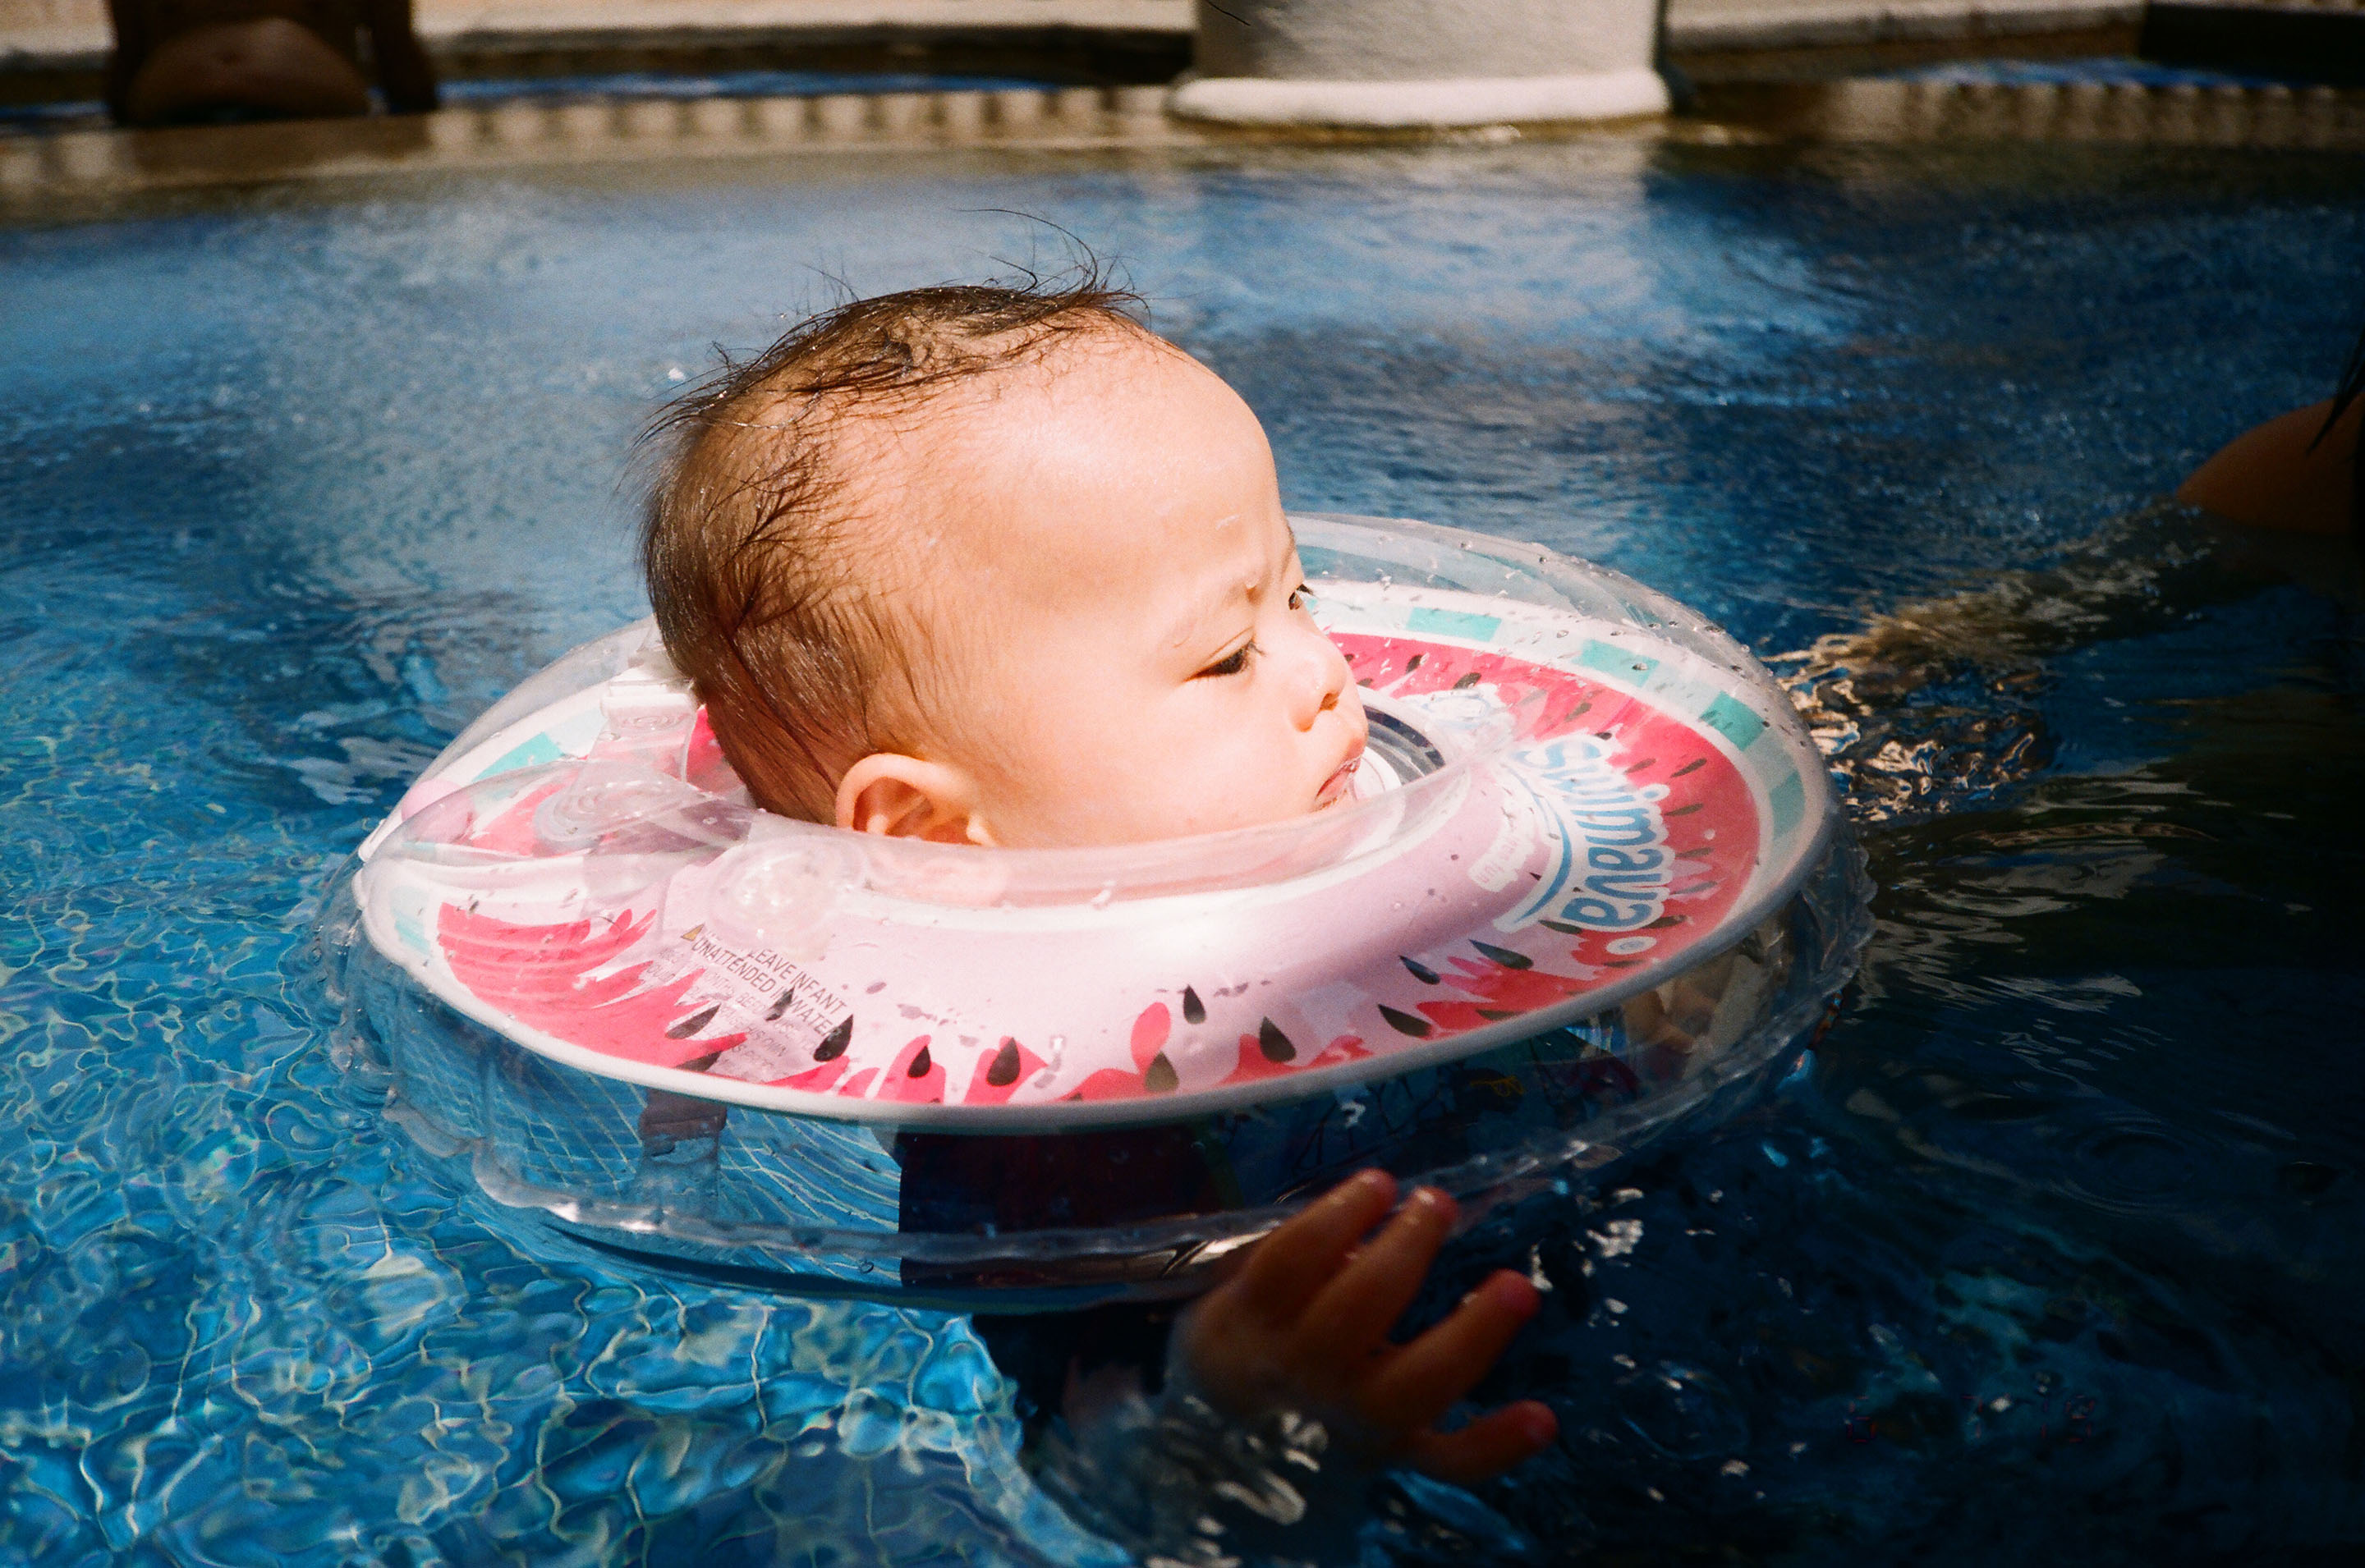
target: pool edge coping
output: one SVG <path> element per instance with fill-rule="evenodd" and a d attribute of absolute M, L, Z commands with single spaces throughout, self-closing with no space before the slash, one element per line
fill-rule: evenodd
<path fill-rule="evenodd" d="M 19 220 L 58 205 L 138 194 L 448 173 L 962 151 L 1053 153 L 1211 151 L 1277 145 L 1300 147 L 1504 144 L 1522 140 L 1734 144 L 2057 141 L 2333 151 L 2365 151 L 2365 90 L 2079 83 L 2017 84 L 1854 79 L 1824 84 L 1732 84 L 1702 88 L 1700 113 L 1589 122 L 1375 131 L 1244 129 L 1183 120 L 1166 113 L 1167 88 L 1137 86 L 678 98 L 522 99 L 444 108 L 427 115 L 151 130 L 92 129 L 0 137 L 0 219 Z"/>

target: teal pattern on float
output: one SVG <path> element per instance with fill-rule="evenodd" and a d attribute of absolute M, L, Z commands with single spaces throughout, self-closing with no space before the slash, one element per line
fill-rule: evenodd
<path fill-rule="evenodd" d="M 1700 722 L 1724 735 L 1738 751 L 1746 751 L 1766 728 L 1765 721 L 1749 706 L 1728 694 L 1719 694 L 1700 714 Z"/>
<path fill-rule="evenodd" d="M 1591 640 L 1585 644 L 1578 655 L 1580 665 L 1631 684 L 1645 683 L 1660 661 L 1638 654 L 1631 649 L 1598 640 Z"/>
<path fill-rule="evenodd" d="M 1801 818 L 1804 809 L 1804 790 L 1802 778 L 1795 771 L 1768 791 L 1767 801 L 1774 836 L 1779 838 L 1787 835 Z"/>
<path fill-rule="evenodd" d="M 484 770 L 477 778 L 489 778 L 527 767 L 560 761 L 565 755 L 555 739 L 546 732 L 537 732 L 534 735 L 503 756 Z"/>
<path fill-rule="evenodd" d="M 1415 608 L 1407 617 L 1407 630 L 1416 633 L 1432 633 L 1485 642 L 1493 641 L 1501 624 L 1500 618 L 1470 612 L 1431 608 Z"/>

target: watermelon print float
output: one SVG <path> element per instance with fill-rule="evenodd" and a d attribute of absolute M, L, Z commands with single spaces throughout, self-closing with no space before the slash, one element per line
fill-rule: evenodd
<path fill-rule="evenodd" d="M 922 845 L 784 820 L 753 809 L 647 622 L 571 653 L 472 725 L 420 778 L 339 879 L 322 926 L 355 1067 L 384 1083 L 391 1113 L 495 1198 L 577 1240 L 674 1268 L 932 1298 L 1055 1301 L 1188 1289 L 1190 1274 L 1353 1169 L 1375 1162 L 1485 1204 L 1564 1183 L 1749 1093 L 1823 1018 L 1864 941 L 1866 886 L 1817 755 L 1777 685 L 1730 639 L 1647 588 L 1542 549 L 1417 523 L 1300 514 L 1293 520 L 1320 619 L 1363 687 L 1373 739 L 1352 801 L 1295 823 L 1112 849 L 1021 851 Z"/>

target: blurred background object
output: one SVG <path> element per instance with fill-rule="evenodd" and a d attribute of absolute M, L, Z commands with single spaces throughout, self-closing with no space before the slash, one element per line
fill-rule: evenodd
<path fill-rule="evenodd" d="M 1591 0 L 1584 6 L 1541 6 L 1530 0 L 1199 0 L 1194 74 L 1175 89 L 1172 111 L 1189 118 L 1243 125 L 1468 126 L 1520 121 L 1591 120 L 1659 114 L 1670 107 L 1670 95 L 1656 69 L 1663 0 Z"/>
<path fill-rule="evenodd" d="M 375 84 L 387 107 L 420 106 L 431 74 L 444 104 L 532 99 L 803 95 L 1037 87 L 1163 88 L 1198 73 L 1269 95 L 1290 77 L 1365 76 L 1342 85 L 1380 100 L 1365 121 L 1439 124 L 1438 107 L 1400 101 L 1406 71 L 1512 84 L 1474 97 L 1498 121 L 1564 117 L 1611 78 L 1645 87 L 1645 59 L 1665 76 L 1676 105 L 1722 114 L 1716 90 L 1806 87 L 1840 92 L 1865 81 L 1906 81 L 1976 88 L 2306 89 L 2365 83 L 2365 0 L 2250 0 L 2204 6 L 2156 0 L 1641 0 L 1529 8 L 1585 10 L 1585 28 L 1529 25 L 1541 47 L 1509 53 L 1474 34 L 1467 50 L 1405 52 L 1402 22 L 1438 12 L 1429 0 L 1394 0 L 1339 12 L 1378 45 L 1330 37 L 1301 0 L 1202 7 L 1194 0 L 413 0 L 413 26 L 397 30 L 365 0 L 193 0 L 212 18 L 240 25 L 239 68 L 271 89 L 266 114 L 356 114 L 356 93 Z M 106 0 L 0 0 L 0 134 L 96 127 L 141 66 L 109 76 L 114 40 Z M 144 17 L 126 29 L 125 57 L 160 47 L 163 24 L 187 32 L 192 5 L 137 0 Z M 1232 16 L 1304 25 L 1250 49 Z M 199 78 L 229 69 L 227 36 L 171 50 L 211 61 Z M 1177 96 L 1186 113 L 1213 84 L 1205 80 Z M 1637 41 L 1655 20 L 1656 45 Z"/>
<path fill-rule="evenodd" d="M 2213 5 L 2156 2 L 2146 6 L 2138 49 L 2143 58 L 2171 65 L 2193 65 L 2246 72 L 2331 86 L 2365 86 L 2365 0 L 2220 0 Z"/>
<path fill-rule="evenodd" d="M 391 113 L 425 113 L 438 103 L 434 74 L 413 28 L 410 0 L 108 0 L 116 41 L 106 77 L 106 105 L 118 124 L 146 126 L 291 118 L 333 118 L 369 114 L 373 84 Z"/>

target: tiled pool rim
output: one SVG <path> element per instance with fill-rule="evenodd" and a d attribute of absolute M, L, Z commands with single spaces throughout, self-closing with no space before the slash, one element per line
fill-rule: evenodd
<path fill-rule="evenodd" d="M 1166 88 L 1139 86 L 677 99 L 526 100 L 450 107 L 426 116 L 139 131 L 92 129 L 0 138 L 0 213 L 30 214 L 62 200 L 188 188 L 487 169 L 983 149 L 1076 152 L 1214 149 L 1252 142 L 1413 142 L 1598 138 L 1700 142 L 2049 141 L 2365 151 L 2365 91 L 2284 87 L 1852 80 L 1831 84 L 1737 84 L 1704 90 L 1696 114 L 1617 122 L 1375 133 L 1239 131 L 1186 123 L 1165 114 Z"/>

